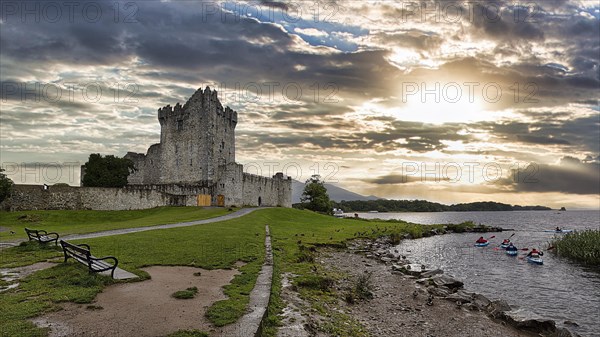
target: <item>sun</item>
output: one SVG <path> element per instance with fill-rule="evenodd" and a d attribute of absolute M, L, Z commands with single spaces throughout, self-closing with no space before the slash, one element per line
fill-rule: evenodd
<path fill-rule="evenodd" d="M 480 98 L 473 94 L 473 90 L 467 85 L 455 82 L 439 83 L 403 83 L 402 94 L 401 98 L 404 105 L 397 117 L 403 120 L 417 121 L 434 124 L 453 123 L 462 123 L 485 120 L 492 118 L 490 114 L 486 112 Z"/>

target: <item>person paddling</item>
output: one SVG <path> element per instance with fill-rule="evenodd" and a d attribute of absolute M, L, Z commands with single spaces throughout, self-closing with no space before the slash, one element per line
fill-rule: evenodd
<path fill-rule="evenodd" d="M 557 233 L 558 232 L 562 231 L 561 230 L 561 229 L 558 225 L 556 228 Z"/>
<path fill-rule="evenodd" d="M 482 237 L 481 237 L 475 242 L 479 244 L 485 243 L 489 240 L 484 239 L 483 235 Z"/>
<path fill-rule="evenodd" d="M 510 243 L 510 239 L 504 239 L 502 243 L 502 245 L 509 245 Z"/>
<path fill-rule="evenodd" d="M 539 251 L 535 248 L 533 248 L 527 255 L 527 257 L 538 258 L 541 256 L 543 256 L 543 252 Z"/>
<path fill-rule="evenodd" d="M 512 242 L 510 243 L 509 244 L 506 250 L 509 251 L 516 251 L 518 250 L 517 247 L 516 248 Z"/>

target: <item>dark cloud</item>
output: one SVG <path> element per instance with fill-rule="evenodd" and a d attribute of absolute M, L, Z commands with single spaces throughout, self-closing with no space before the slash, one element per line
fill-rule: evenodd
<path fill-rule="evenodd" d="M 568 145 L 571 144 L 567 141 L 563 139 L 557 139 L 553 137 L 544 136 L 522 135 L 517 135 L 517 140 L 521 141 L 521 142 L 537 144 L 546 145 Z"/>
<path fill-rule="evenodd" d="M 465 126 L 457 124 L 436 125 L 418 122 L 411 122 L 392 120 L 385 129 L 376 131 L 351 132 L 361 127 L 349 121 L 339 120 L 328 123 L 327 131 L 322 125 L 309 122 L 299 123 L 295 121 L 289 124 L 290 132 L 278 133 L 264 133 L 244 130 L 239 133 L 244 135 L 253 144 L 260 146 L 267 144 L 279 147 L 308 146 L 317 149 L 337 151 L 360 150 L 370 150 L 378 152 L 385 152 L 403 149 L 419 153 L 445 149 L 444 140 L 450 140 L 468 142 L 472 136 L 456 134 Z M 278 120 L 279 127 L 288 127 L 288 120 Z"/>
<path fill-rule="evenodd" d="M 287 3 L 280 1 L 274 1 L 264 0 L 260 0 L 261 4 L 265 5 L 265 6 L 287 10 L 289 7 Z"/>
<path fill-rule="evenodd" d="M 583 163 L 579 159 L 568 157 L 564 157 L 558 165 L 551 165 L 534 163 L 524 168 L 512 171 L 511 177 L 498 181 L 498 185 L 504 185 L 512 187 L 516 192 L 558 192 L 574 194 L 595 195 L 600 194 L 600 164 L 595 162 L 589 163 Z"/>
<path fill-rule="evenodd" d="M 435 181 L 436 182 L 446 181 L 450 181 L 450 178 L 446 177 L 437 177 L 427 176 L 423 174 L 416 175 L 396 174 L 387 174 L 389 175 L 380 176 L 375 178 L 361 179 L 361 181 L 372 184 L 381 185 L 390 185 L 403 184 L 417 182 Z"/>
<path fill-rule="evenodd" d="M 421 51 L 432 51 L 438 49 L 444 40 L 441 36 L 430 32 L 421 31 L 416 29 L 409 30 L 404 30 L 391 33 L 385 32 L 377 35 L 376 39 L 385 44 L 391 46 L 396 46 L 414 49 Z"/>
<path fill-rule="evenodd" d="M 515 142 L 543 145 L 564 145 L 574 150 L 585 152 L 600 153 L 600 145 L 598 141 L 600 138 L 600 115 L 596 114 L 584 117 L 578 117 L 571 115 L 572 117 L 568 119 L 558 119 L 550 114 L 538 113 L 529 113 L 528 115 L 533 118 L 538 117 L 536 121 L 528 123 L 516 121 L 492 122 L 484 122 L 472 124 L 468 126 L 475 129 L 483 129 L 501 140 Z"/>
<path fill-rule="evenodd" d="M 390 175 L 381 176 L 376 178 L 364 179 L 362 181 L 369 183 L 381 185 L 394 184 L 402 184 L 412 182 L 421 181 L 421 179 L 417 177 L 400 174 L 388 174 Z"/>

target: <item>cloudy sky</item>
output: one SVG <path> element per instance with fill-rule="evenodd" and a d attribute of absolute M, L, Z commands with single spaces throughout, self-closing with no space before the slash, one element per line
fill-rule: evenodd
<path fill-rule="evenodd" d="M 237 161 L 245 164 L 248 172 L 269 175 L 282 170 L 300 181 L 317 172 L 327 181 L 362 194 L 401 199 L 425 199 L 447 203 L 490 200 L 515 204 L 541 204 L 555 207 L 600 208 L 600 6 L 597 1 L 567 0 L 519 1 L 353 1 L 247 2 L 141 1 L 117 2 L 113 1 L 65 2 L 3 1 L 0 8 L 1 164 L 17 183 L 67 182 L 78 185 L 78 168 L 92 152 L 122 156 L 128 151 L 142 152 L 159 140 L 158 107 L 185 101 L 200 87 L 217 88 L 222 103 L 238 111 Z"/>

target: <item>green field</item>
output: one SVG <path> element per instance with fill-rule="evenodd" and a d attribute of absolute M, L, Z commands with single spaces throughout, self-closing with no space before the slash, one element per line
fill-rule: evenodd
<path fill-rule="evenodd" d="M 324 328 L 326 332 L 348 337 L 361 329 L 345 315 L 330 313 L 328 304 L 341 294 L 329 289 L 311 286 L 325 280 L 345 277 L 335 271 L 322 269 L 314 259 L 314 247 L 323 245 L 338 246 L 348 239 L 359 237 L 374 237 L 394 233 L 409 233 L 418 238 L 426 227 L 402 222 L 382 222 L 341 219 L 293 209 L 272 208 L 258 210 L 240 218 L 196 226 L 157 230 L 84 240 L 76 243 L 88 243 L 92 248 L 92 253 L 97 256 L 113 255 L 119 259 L 119 267 L 137 274 L 144 280 L 149 276 L 139 268 L 154 265 L 174 265 L 195 266 L 209 269 L 222 268 L 233 268 L 236 261 L 246 262 L 241 271 L 225 289 L 229 299 L 215 303 L 208 311 L 207 316 L 214 324 L 219 326 L 235 322 L 245 311 L 252 290 L 264 259 L 264 246 L 265 224 L 270 225 L 275 261 L 275 277 L 265 335 L 273 335 L 279 321 L 278 314 L 284 305 L 279 298 L 279 272 L 292 272 L 298 275 L 299 290 L 302 296 L 315 302 L 315 308 L 332 319 Z M 59 265 L 33 274 L 21 281 L 20 286 L 0 295 L 0 318 L 4 324 L 0 336 L 35 336 L 47 334 L 26 320 L 50 310 L 56 310 L 58 303 L 68 301 L 88 304 L 102 288 L 115 282 L 109 278 L 88 274 L 83 266 L 72 263 Z M 21 213 L 44 214 L 45 224 L 58 226 L 47 230 L 58 230 L 59 218 L 77 220 L 79 230 L 93 227 L 94 231 L 124 227 L 127 222 L 133 227 L 176 221 L 175 216 L 184 221 L 193 219 L 194 211 L 201 218 L 209 217 L 207 211 L 194 208 L 162 208 L 142 211 L 98 212 L 61 211 L 5 213 L 0 215 L 2 219 L 16 219 Z M 41 248 L 36 242 L 28 242 L 21 246 L 2 250 L 0 268 L 29 264 L 54 258 L 61 262 L 61 252 L 51 247 Z M 118 219 L 117 225 L 107 219 Z M 153 224 L 150 219 L 157 219 Z"/>
<path fill-rule="evenodd" d="M 63 236 L 69 234 L 77 234 L 125 228 L 131 228 L 198 220 L 220 216 L 231 212 L 226 208 L 173 207 L 160 207 L 146 210 L 118 211 L 96 211 L 92 210 L 70 211 L 65 210 L 45 211 L 0 212 L 0 241 L 7 241 L 27 238 L 23 228 L 41 229 L 51 232 L 56 232 Z"/>

